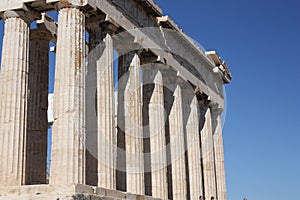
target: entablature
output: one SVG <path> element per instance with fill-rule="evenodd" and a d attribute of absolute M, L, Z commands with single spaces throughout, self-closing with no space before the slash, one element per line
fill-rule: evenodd
<path fill-rule="evenodd" d="M 185 34 L 181 28 L 168 16 L 162 16 L 162 10 L 152 0 L 66 0 L 1 0 L 0 5 L 0 13 L 6 10 L 25 10 L 29 8 L 40 13 L 58 9 L 61 7 L 80 7 L 86 15 L 86 20 L 87 30 L 89 30 L 89 25 L 93 23 L 96 26 L 101 26 L 107 29 L 113 30 L 115 38 L 120 37 L 123 31 L 130 35 L 130 40 L 125 41 L 125 48 L 131 46 L 133 50 L 137 48 L 146 49 L 142 53 L 144 58 L 147 58 L 142 61 L 146 63 L 151 61 L 160 62 L 173 67 L 184 78 L 189 81 L 194 85 L 198 87 L 214 101 L 223 104 L 224 95 L 223 94 L 223 83 L 229 83 L 231 79 L 231 75 L 225 61 L 220 61 L 218 56 L 205 51 L 202 47 Z"/>

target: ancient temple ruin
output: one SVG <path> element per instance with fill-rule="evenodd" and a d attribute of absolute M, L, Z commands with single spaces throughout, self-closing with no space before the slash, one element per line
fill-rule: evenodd
<path fill-rule="evenodd" d="M 196 200 L 202 195 L 207 200 L 213 197 L 219 200 L 226 200 L 226 192 L 221 114 L 224 109 L 224 92 L 223 85 L 230 83 L 231 75 L 226 64 L 214 51 L 206 52 L 183 32 L 168 16 L 163 16 L 160 8 L 151 0 L 0 0 L 0 19 L 5 21 L 0 74 L 0 199 L 150 199 Z M 52 126 L 52 145 L 48 140 L 48 122 L 47 118 L 49 73 L 49 43 L 55 43 L 56 58 L 53 106 L 54 120 Z M 50 170 L 47 170 L 47 148 L 50 144 L 52 148 L 50 155 Z M 48 14 L 57 11 L 59 20 L 52 19 Z"/>

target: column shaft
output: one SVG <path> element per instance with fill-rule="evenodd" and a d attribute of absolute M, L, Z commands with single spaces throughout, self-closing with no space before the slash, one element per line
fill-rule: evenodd
<path fill-rule="evenodd" d="M 128 71 L 120 78 L 123 80 L 119 80 L 119 84 L 123 85 L 125 87 L 124 92 L 124 124 L 119 124 L 119 128 L 125 130 L 126 157 L 126 178 L 127 192 L 138 194 L 144 194 L 144 169 L 143 146 L 142 116 L 141 88 L 140 75 L 140 60 L 137 54 L 129 53 L 121 57 L 123 60 L 121 64 L 123 68 L 128 66 Z M 117 103 L 122 104 L 122 101 Z M 119 86 L 119 88 L 123 86 Z"/>
<path fill-rule="evenodd" d="M 213 115 L 213 119 L 215 122 L 215 126 L 217 127 L 214 127 L 215 132 L 214 133 L 214 143 L 215 161 L 216 173 L 217 193 L 217 199 L 220 200 L 226 200 L 226 183 L 225 176 L 224 157 L 223 141 L 222 134 L 222 125 L 221 116 L 217 114 L 215 115 Z"/>
<path fill-rule="evenodd" d="M 187 147 L 188 167 L 189 179 L 190 199 L 198 199 L 200 195 L 203 195 L 202 186 L 202 175 L 200 147 L 200 126 L 199 128 L 200 120 L 200 113 L 199 106 L 197 98 L 193 93 L 192 88 L 188 88 L 188 91 L 184 91 L 184 115 L 186 115 L 186 133 Z"/>
<path fill-rule="evenodd" d="M 203 167 L 204 183 L 204 187 L 205 199 L 210 199 L 212 196 L 216 198 L 216 182 L 214 154 L 214 146 L 212 130 L 212 125 L 211 112 L 210 108 L 204 107 L 202 107 L 201 110 L 203 118 L 203 127 L 201 133 L 201 141 L 202 155 Z"/>
<path fill-rule="evenodd" d="M 100 57 L 103 51 L 103 45 L 99 45 L 102 41 L 102 37 L 101 30 L 99 26 L 99 22 L 94 24 L 89 24 L 88 28 L 89 34 L 89 46 L 88 63 L 86 77 L 85 82 L 86 80 L 86 94 L 85 92 L 86 98 L 86 184 L 96 186 L 98 185 L 98 131 L 97 120 L 98 116 L 97 111 L 97 64 Z"/>
<path fill-rule="evenodd" d="M 144 171 L 143 148 L 143 143 L 142 120 L 142 109 L 141 92 L 140 69 L 140 60 L 137 54 L 135 54 L 132 59 L 129 69 L 129 79 L 125 91 L 124 99 L 125 103 L 125 131 L 126 135 L 125 139 L 126 143 L 126 152 L 127 186 L 127 192 L 138 194 L 144 194 Z"/>
<path fill-rule="evenodd" d="M 154 67 L 153 68 L 143 70 L 143 78 L 144 92 L 143 90 L 144 98 L 144 106 L 145 112 L 148 112 L 148 123 L 143 125 L 145 129 L 146 127 L 149 132 L 148 136 L 150 141 L 150 154 L 151 186 L 152 196 L 156 198 L 167 199 L 168 197 L 167 172 L 166 144 L 165 135 L 165 117 L 164 101 L 163 84 L 163 80 L 161 72 Z M 142 116 L 145 117 L 145 115 Z"/>
<path fill-rule="evenodd" d="M 21 17 L 12 17 L 5 20 L 4 40 L 2 52 L 2 63 L 0 75 L 0 161 L 0 185 L 19 185 L 24 184 L 25 157 L 24 153 L 26 148 L 26 140 L 27 118 L 26 112 L 27 112 L 28 79 L 29 49 L 29 26 Z"/>
<path fill-rule="evenodd" d="M 174 100 L 169 116 L 169 122 L 170 144 L 171 153 L 172 175 L 172 187 L 173 199 L 187 199 L 186 176 L 185 153 L 184 144 L 184 140 L 183 117 L 182 94 L 181 86 L 177 84 L 174 91 L 173 96 Z"/>
<path fill-rule="evenodd" d="M 47 137 L 48 123 L 47 119 L 48 99 L 48 93 L 49 49 L 49 35 L 48 37 L 41 32 L 41 38 L 35 37 L 31 40 L 30 49 L 29 83 L 28 113 L 27 117 L 28 123 L 27 143 L 26 168 L 26 184 L 46 184 L 47 151 Z"/>
<path fill-rule="evenodd" d="M 56 69 L 55 79 L 54 100 L 54 116 L 55 120 L 53 125 L 52 142 L 52 152 L 50 178 L 50 183 L 56 185 L 63 185 L 76 183 L 81 184 L 85 184 L 85 61 L 84 57 L 85 53 L 85 19 L 84 15 L 79 9 L 73 8 L 64 8 L 59 11 L 58 22 L 58 37 L 57 46 Z"/>
<path fill-rule="evenodd" d="M 98 129 L 98 186 L 109 189 L 116 189 L 116 171 L 115 173 L 116 166 L 115 162 L 116 160 L 115 154 L 116 156 L 116 137 L 114 113 L 114 86 L 113 47 L 113 42 L 112 38 L 110 34 L 106 34 L 106 36 L 103 41 L 104 48 L 101 56 L 97 63 L 97 97 Z"/>

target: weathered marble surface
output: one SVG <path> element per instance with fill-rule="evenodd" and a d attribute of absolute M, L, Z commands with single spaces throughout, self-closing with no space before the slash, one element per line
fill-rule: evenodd
<path fill-rule="evenodd" d="M 221 119 L 220 115 L 224 107 L 223 85 L 230 82 L 231 76 L 226 64 L 215 52 L 206 52 L 198 46 L 167 16 L 162 16 L 162 10 L 151 0 L 136 1 L 108 0 L 2 0 L 0 4 L 0 19 L 5 19 L 5 31 L 0 79 L 0 199 L 50 199 L 54 198 L 67 199 L 154 199 L 142 195 L 149 194 L 155 197 L 165 199 L 197 199 L 199 195 L 205 194 L 206 198 L 213 196 L 220 200 L 226 200 L 226 192 Z M 55 87 L 53 105 L 53 130 L 50 177 L 50 185 L 20 186 L 26 184 L 47 183 L 45 169 L 47 138 L 47 113 L 48 51 L 49 41 L 56 43 L 56 64 Z M 118 71 L 118 94 L 114 95 L 114 49 L 120 53 Z M 48 21 L 41 12 L 59 10 L 58 25 L 52 20 Z M 38 23 L 44 23 L 45 31 L 32 30 L 29 39 L 29 24 L 36 19 L 40 19 Z M 152 61 L 152 68 L 159 64 L 164 66 L 153 71 L 148 71 L 140 65 Z M 124 36 L 117 34 L 125 30 L 129 32 Z M 86 29 L 89 33 L 89 44 L 86 40 Z M 142 86 L 148 82 L 153 85 L 148 88 Z M 115 189 L 126 191 L 130 193 L 119 192 Z M 86 186 L 90 184 L 101 188 Z M 147 124 L 148 129 L 142 126 Z"/>

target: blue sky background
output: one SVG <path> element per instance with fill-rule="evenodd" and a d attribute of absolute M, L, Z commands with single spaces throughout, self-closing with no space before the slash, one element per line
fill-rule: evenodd
<path fill-rule="evenodd" d="M 190 0 L 178 1 L 156 0 L 166 14 L 170 16 L 190 36 L 201 44 L 207 50 L 216 50 L 222 58 L 226 60 L 233 76 L 232 84 L 226 86 L 227 98 L 227 114 L 224 129 L 225 161 L 227 181 L 228 200 L 241 200 L 246 197 L 250 200 L 299 199 L 300 183 L 300 90 L 300 66 L 299 62 L 300 46 L 300 1 L 294 0 L 267 0 L 263 1 L 255 0 L 250 1 L 226 0 Z"/>
<path fill-rule="evenodd" d="M 207 50 L 216 50 L 222 58 L 226 60 L 233 76 L 232 84 L 226 86 L 227 98 L 227 115 L 224 130 L 225 161 L 227 181 L 228 200 L 241 200 L 246 197 L 250 200 L 299 199 L 300 179 L 300 95 L 299 87 L 300 75 L 299 55 L 300 51 L 300 1 L 294 0 L 273 0 L 257 1 L 217 0 L 213 1 L 203 0 L 191 0 L 177 1 L 155 0 L 161 7 L 186 33 L 203 46 Z M 3 22 L 0 21 L 0 38 L 3 34 Z M 2 40 L 0 40 L 0 46 L 2 46 Z"/>

